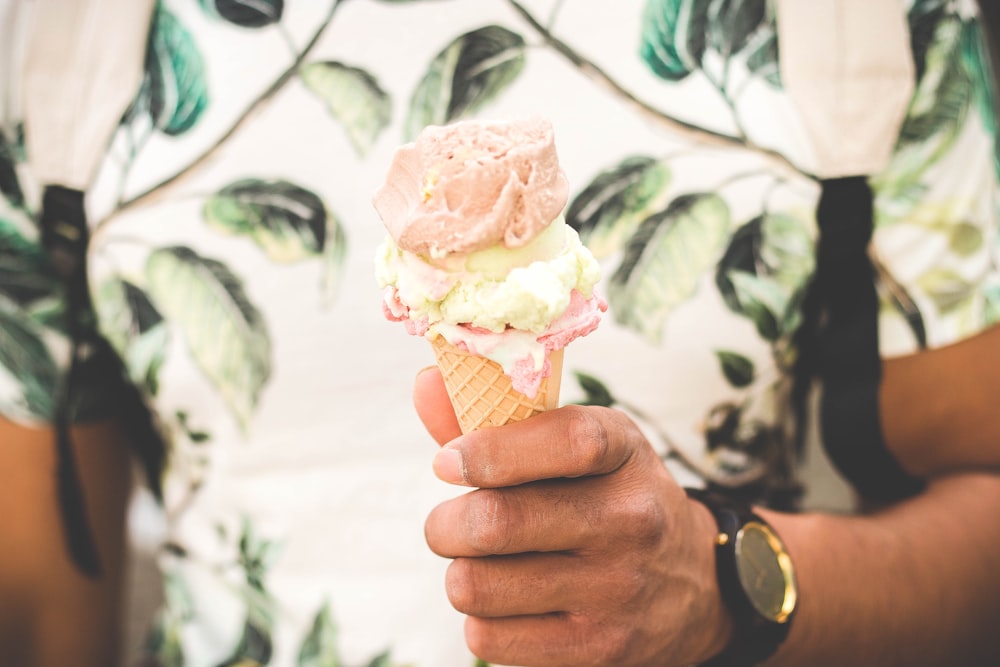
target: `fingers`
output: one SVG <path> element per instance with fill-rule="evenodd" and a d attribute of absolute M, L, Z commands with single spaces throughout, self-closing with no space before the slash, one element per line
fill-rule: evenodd
<path fill-rule="evenodd" d="M 429 367 L 419 372 L 414 382 L 413 397 L 413 402 L 418 415 L 430 435 L 440 444 L 448 442 L 462 434 L 440 372 L 436 367 Z"/>
<path fill-rule="evenodd" d="M 628 628 L 610 627 L 587 617 L 559 613 L 539 616 L 518 616 L 493 619 L 489 618 L 468 617 L 465 625 L 466 642 L 472 652 L 480 658 L 490 664 L 556 667 L 579 667 L 583 665 L 619 665 L 634 639 Z"/>
<path fill-rule="evenodd" d="M 578 561 L 577 557 L 563 553 L 529 554 L 483 558 L 462 558 L 454 560 L 448 568 L 445 584 L 449 600 L 455 609 L 465 614 L 486 618 L 528 615 L 541 615 L 572 610 L 573 593 L 586 583 L 574 568 Z"/>
<path fill-rule="evenodd" d="M 620 411 L 593 407 L 567 406 L 559 409 L 540 414 L 523 421 L 494 428 L 485 428 L 465 435 L 447 444 L 437 455 L 434 462 L 435 473 L 444 481 L 471 486 L 489 488 L 507 487 L 543 479 L 571 478 L 610 473 L 622 467 L 638 450 L 652 451 L 636 426 Z"/>
<path fill-rule="evenodd" d="M 565 613 L 581 615 L 595 615 L 595 610 L 632 605 L 642 598 L 649 582 L 634 566 L 635 560 L 623 558 L 621 563 L 611 564 L 570 553 L 554 553 L 535 553 L 479 558 L 458 558 L 450 564 L 446 577 L 446 590 L 450 601 L 456 610 L 468 615 L 489 618 Z"/>
<path fill-rule="evenodd" d="M 555 481 L 499 490 L 480 489 L 441 504 L 432 510 L 425 523 L 425 537 L 430 548 L 441 557 L 452 558 L 521 553 L 526 551 L 539 552 L 568 551 L 583 545 L 593 545 L 600 538 L 599 527 L 605 523 L 606 515 L 617 510 L 594 502 L 585 482 L 577 482 L 571 490 L 566 482 Z"/>
<path fill-rule="evenodd" d="M 669 492 L 660 490 L 668 474 L 661 465 L 657 474 L 664 476 L 661 482 L 651 478 L 648 488 L 619 479 L 601 477 L 552 481 L 502 489 L 479 489 L 440 504 L 430 514 L 425 524 L 425 539 L 432 551 L 445 558 L 453 558 L 563 551 L 591 555 L 602 553 L 613 556 L 658 545 L 673 529 L 673 517 L 668 508 L 685 499 L 671 497 Z"/>

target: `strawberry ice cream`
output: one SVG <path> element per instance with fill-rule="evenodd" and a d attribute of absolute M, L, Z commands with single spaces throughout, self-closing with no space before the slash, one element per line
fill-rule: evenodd
<path fill-rule="evenodd" d="M 384 290 L 383 309 L 387 319 L 403 322 L 408 333 L 433 339 L 440 336 L 458 349 L 487 358 L 501 366 L 516 390 L 532 398 L 550 371 L 549 355 L 595 329 L 608 305 L 593 291 L 600 278 L 600 267 L 561 214 L 568 198 L 568 182 L 558 163 L 552 127 L 546 120 L 531 119 L 511 122 L 464 121 L 447 126 L 426 128 L 413 143 L 400 147 L 389 169 L 386 182 L 374 195 L 373 204 L 389 233 L 376 255 L 376 278 Z"/>

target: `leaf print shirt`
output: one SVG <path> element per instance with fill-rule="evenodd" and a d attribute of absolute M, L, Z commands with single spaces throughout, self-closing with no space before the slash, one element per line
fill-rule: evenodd
<path fill-rule="evenodd" d="M 170 437 L 159 536 L 138 546 L 155 555 L 163 576 L 162 605 L 132 658 L 135 663 L 191 667 L 241 664 L 447 667 L 476 664 L 464 644 L 461 616 L 447 604 L 443 562 L 423 541 L 423 520 L 435 505 L 457 493 L 432 475 L 433 445 L 410 406 L 411 378 L 434 359 L 430 347 L 383 321 L 371 260 L 384 232 L 369 202 L 396 146 L 427 125 L 468 117 L 547 116 L 572 190 L 566 217 L 603 264 L 610 315 L 598 331 L 567 349 L 563 401 L 617 406 L 637 420 L 682 484 L 714 480 L 779 499 L 803 494 L 806 506 L 842 479 L 801 459 L 790 433 L 789 396 L 802 299 L 815 266 L 817 181 L 805 122 L 783 87 L 774 4 L 760 0 L 624 0 L 608 3 L 550 3 L 528 0 L 258 2 L 159 0 L 152 11 L 140 86 L 118 125 L 88 189 L 90 290 L 96 325 L 118 352 Z M 888 163 L 870 178 L 876 205 L 872 256 L 877 257 L 881 353 L 899 355 L 962 340 L 998 318 L 995 95 L 984 38 L 972 1 L 916 0 L 903 3 L 915 90 Z M 37 190 L 18 109 L 0 106 L 0 411 L 27 424 L 52 420 L 54 388 L 68 364 L 67 338 L 56 315 L 62 308 L 36 232 Z M 15 88 L 19 78 L 1 67 L 0 85 Z M 98 404 L 80 420 L 105 415 Z"/>

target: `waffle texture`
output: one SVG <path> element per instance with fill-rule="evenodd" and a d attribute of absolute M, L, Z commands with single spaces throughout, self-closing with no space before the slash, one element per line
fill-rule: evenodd
<path fill-rule="evenodd" d="M 550 353 L 551 372 L 548 378 L 544 378 L 536 396 L 531 398 L 514 389 L 509 378 L 503 371 L 500 365 L 486 358 L 467 353 L 450 344 L 441 336 L 436 336 L 431 343 L 463 434 L 483 427 L 498 426 L 510 422 L 522 420 L 540 412 L 557 407 L 558 403 L 562 370 L 563 349 Z"/>

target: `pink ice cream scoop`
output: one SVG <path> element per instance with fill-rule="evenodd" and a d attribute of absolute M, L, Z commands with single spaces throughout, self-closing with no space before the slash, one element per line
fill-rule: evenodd
<path fill-rule="evenodd" d="M 388 170 L 385 184 L 374 193 L 373 204 L 389 234 L 376 253 L 376 277 L 383 290 L 383 311 L 387 319 L 403 323 L 408 333 L 429 339 L 435 351 L 463 429 L 478 427 L 486 412 L 466 405 L 454 395 L 472 389 L 471 405 L 480 404 L 489 396 L 501 396 L 495 385 L 480 391 L 470 368 L 487 368 L 478 376 L 497 375 L 519 396 L 506 402 L 515 411 L 527 406 L 520 416 L 555 406 L 563 347 L 595 330 L 608 305 L 594 290 L 602 275 L 598 264 L 562 215 L 568 196 L 568 181 L 559 165 L 551 123 L 535 118 L 510 122 L 464 121 L 447 126 L 425 128 L 414 142 L 399 148 Z M 496 425 L 498 410 L 491 406 L 489 421 Z"/>
<path fill-rule="evenodd" d="M 509 248 L 518 248 L 528 243 L 560 215 L 568 199 L 568 181 L 559 166 L 551 123 L 536 118 L 518 122 L 460 122 L 445 126 L 427 127 L 413 143 L 402 146 L 395 155 L 383 186 L 372 197 L 375 208 L 398 247 L 409 252 L 436 259 L 452 253 L 466 254 L 500 244 Z"/>

